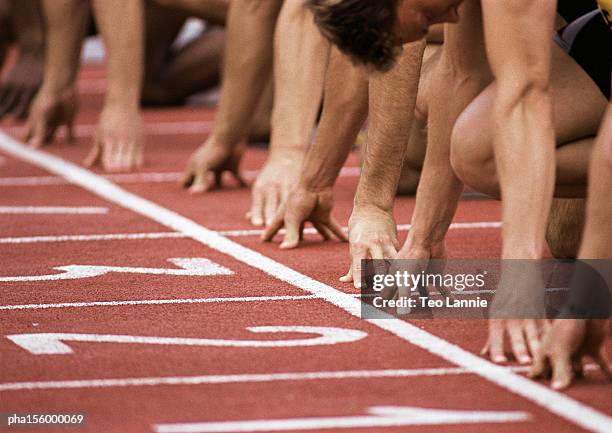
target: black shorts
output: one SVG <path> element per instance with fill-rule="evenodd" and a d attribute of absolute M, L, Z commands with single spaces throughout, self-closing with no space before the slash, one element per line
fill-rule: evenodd
<path fill-rule="evenodd" d="M 555 42 L 571 56 L 587 73 L 606 97 L 610 100 L 612 59 L 612 33 L 599 10 L 596 9 L 574 20 L 555 34 Z"/>

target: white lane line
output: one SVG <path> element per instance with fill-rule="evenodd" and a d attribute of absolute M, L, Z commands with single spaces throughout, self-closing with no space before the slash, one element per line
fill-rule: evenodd
<path fill-rule="evenodd" d="M 328 285 L 300 273 L 264 255 L 239 244 L 172 211 L 127 191 L 99 176 L 78 166 L 38 150 L 28 148 L 0 131 L 0 149 L 13 156 L 50 171 L 113 203 L 124 207 L 176 231 L 181 232 L 206 246 L 215 249 L 255 268 L 322 298 L 357 318 L 361 316 L 361 301 Z M 383 319 L 366 319 L 367 322 L 391 333 L 403 340 L 427 351 L 458 366 L 462 367 L 546 409 L 552 413 L 578 426 L 596 432 L 607 433 L 612 431 L 612 418 L 607 415 L 552 389 L 509 371 L 407 322 L 390 317 Z"/>
<path fill-rule="evenodd" d="M 188 236 L 182 233 L 174 232 L 152 232 L 148 233 L 103 234 L 85 235 L 70 235 L 48 236 L 18 237 L 10 237 L 0 238 L 0 244 L 16 244 L 54 242 L 101 241 L 108 240 L 131 240 L 154 239 L 181 238 L 187 238 Z M 457 223 L 451 224 L 450 229 L 496 229 L 501 227 L 501 222 L 476 222 L 474 223 Z M 230 237 L 259 236 L 263 233 L 263 229 L 249 229 L 245 230 L 234 230 L 218 231 L 219 234 Z M 410 224 L 398 225 L 398 231 L 406 231 L 410 229 Z M 304 234 L 315 234 L 318 232 L 314 228 L 310 227 L 304 230 Z M 284 229 L 279 231 L 279 235 L 285 234 Z M 343 230 L 347 230 L 346 226 Z"/>
<path fill-rule="evenodd" d="M 319 299 L 314 295 L 281 295 L 277 296 L 232 297 L 204 298 L 172 299 L 146 300 L 101 301 L 63 303 L 4 305 L 0 306 L 0 310 L 17 310 L 40 309 L 65 308 L 72 308 L 129 306 L 154 305 L 181 304 L 218 303 L 235 302 L 254 302 L 285 301 L 302 300 Z"/>
<path fill-rule="evenodd" d="M 436 367 L 434 368 L 393 369 L 367 370 L 353 370 L 271 373 L 180 376 L 144 377 L 94 379 L 84 379 L 14 382 L 0 383 L 0 392 L 54 389 L 67 389 L 100 388 L 175 385 L 198 385 L 236 383 L 248 383 L 286 381 L 359 379 L 425 377 L 473 374 L 470 370 L 460 367 Z M 531 368 L 527 366 L 511 366 L 504 368 L 517 373 L 527 373 Z M 593 364 L 587 364 L 584 370 L 593 371 L 599 368 Z"/>
<path fill-rule="evenodd" d="M 207 134 L 211 132 L 214 122 L 209 120 L 202 120 L 200 121 L 164 122 L 146 122 L 144 128 L 145 134 L 150 135 L 185 135 L 189 134 L 194 135 Z M 78 138 L 88 138 L 93 136 L 97 128 L 97 124 L 81 124 L 74 127 L 74 135 Z M 20 137 L 24 136 L 28 130 L 23 126 L 7 127 L 3 129 L 12 135 Z"/>
<path fill-rule="evenodd" d="M 521 411 L 486 411 L 437 409 L 407 406 L 369 406 L 366 411 L 366 415 L 349 415 L 329 417 L 314 417 L 279 419 L 257 419 L 234 421 L 190 422 L 166 424 L 153 424 L 153 430 L 157 433 L 193 433 L 248 432 L 293 431 L 335 429 L 350 429 L 374 427 L 391 427 L 424 425 L 495 423 L 525 422 L 531 419 L 530 413 Z"/>
<path fill-rule="evenodd" d="M 143 173 L 109 174 L 103 176 L 107 179 L 120 184 L 141 183 L 162 183 L 179 182 L 183 177 L 184 173 L 180 172 L 146 172 Z M 71 183 L 59 176 L 23 176 L 21 177 L 0 177 L 0 186 L 41 186 L 68 185 Z M 340 173 L 341 177 L 358 177 L 360 173 L 360 167 L 343 167 Z M 259 170 L 244 170 L 242 173 L 245 178 L 249 180 L 254 180 L 260 172 Z"/>
<path fill-rule="evenodd" d="M 83 215 L 98 214 L 104 214 L 108 213 L 108 208 L 100 207 L 77 207 L 55 206 L 0 206 L 0 214 L 68 214 L 79 214 Z"/>
<path fill-rule="evenodd" d="M 0 392 L 7 391 L 13 391 L 43 389 L 107 388 L 112 387 L 145 386 L 172 385 L 191 385 L 260 382 L 342 379 L 360 379 L 406 377 L 442 376 L 449 375 L 470 374 L 471 372 L 464 368 L 456 367 L 444 368 L 396 369 L 373 370 L 318 371 L 314 372 L 288 373 L 246 374 L 210 375 L 163 377 L 121 378 L 45 381 L 0 383 Z"/>

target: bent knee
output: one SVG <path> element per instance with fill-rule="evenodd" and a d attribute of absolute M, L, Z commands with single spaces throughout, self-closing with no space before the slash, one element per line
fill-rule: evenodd
<path fill-rule="evenodd" d="M 492 143 L 487 139 L 486 133 L 476 120 L 468 107 L 460 116 L 455 123 L 451 136 L 450 159 L 453 169 L 458 177 L 466 184 L 475 187 L 479 180 L 480 176 L 486 172 L 485 168 L 493 163 L 493 158 Z"/>

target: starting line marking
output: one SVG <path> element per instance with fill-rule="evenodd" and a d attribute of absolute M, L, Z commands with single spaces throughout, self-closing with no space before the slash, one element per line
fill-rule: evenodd
<path fill-rule="evenodd" d="M 222 266 L 207 259 L 201 258 L 172 258 L 167 260 L 181 269 L 155 268 L 127 267 L 85 265 L 71 265 L 54 267 L 55 270 L 62 271 L 62 273 L 45 275 L 0 277 L 0 282 L 52 281 L 61 280 L 67 280 L 98 277 L 110 273 L 128 273 L 162 275 L 189 276 L 202 276 L 233 275 L 234 272 Z"/>
<path fill-rule="evenodd" d="M 192 433 L 227 432 L 288 431 L 351 428 L 380 427 L 393 427 L 413 425 L 426 425 L 523 422 L 530 419 L 530 415 L 522 411 L 487 411 L 435 409 L 403 406 L 374 406 L 367 409 L 367 415 L 353 416 L 319 417 L 281 419 L 208 422 L 196 422 L 152 425 L 156 433 Z"/>
<path fill-rule="evenodd" d="M 0 149 L 9 154 L 65 178 L 71 182 L 109 201 L 184 234 L 199 242 L 279 279 L 320 297 L 357 318 L 361 317 L 361 301 L 328 285 L 300 273 L 264 255 L 239 244 L 177 213 L 127 191 L 90 171 L 51 155 L 25 146 L 0 131 Z M 368 319 L 367 322 L 458 366 L 463 367 L 495 384 L 540 406 L 552 413 L 578 426 L 596 432 L 607 433 L 612 431 L 612 418 L 601 412 L 568 396 L 505 369 L 460 347 L 407 322 L 390 317 L 383 319 Z"/>
<path fill-rule="evenodd" d="M 333 345 L 341 343 L 349 343 L 361 340 L 368 335 L 364 332 L 351 329 L 332 327 L 298 326 L 259 326 L 245 328 L 251 333 L 293 333 L 318 334 L 317 337 L 281 340 L 241 340 L 219 339 L 172 337 L 139 336 L 65 333 L 41 333 L 8 335 L 7 338 L 20 347 L 34 355 L 62 355 L 75 353 L 64 341 L 102 343 L 192 346 L 233 347 L 267 348 L 290 347 L 306 347 L 324 345 Z"/>
<path fill-rule="evenodd" d="M 104 214 L 108 213 L 108 208 L 102 207 L 76 207 L 54 206 L 0 206 L 0 214 L 80 214 L 87 215 Z"/>
<path fill-rule="evenodd" d="M 233 297 L 205 298 L 171 299 L 149 300 L 139 300 L 105 301 L 82 302 L 66 303 L 42 304 L 32 304 L 8 305 L 0 306 L 0 310 L 16 310 L 39 309 L 64 308 L 73 308 L 115 306 L 163 305 L 170 304 L 188 304 L 211 303 L 238 302 L 257 302 L 282 301 L 320 299 L 314 295 L 280 295 L 276 296 Z"/>
<path fill-rule="evenodd" d="M 0 244 L 16 244 L 52 242 L 76 242 L 83 241 L 128 240 L 156 239 L 179 238 L 191 238 L 187 235 L 179 232 L 152 232 L 148 233 L 101 234 L 85 235 L 69 235 L 47 236 L 13 237 L 0 238 Z M 455 223 L 451 224 L 450 229 L 494 229 L 501 228 L 501 222 L 473 222 L 471 223 Z M 261 229 L 248 229 L 246 230 L 234 230 L 218 231 L 222 236 L 234 237 L 259 236 L 265 231 Z M 406 231 L 410 229 L 410 224 L 402 224 L 398 226 L 398 231 Z M 316 234 L 317 232 L 313 227 L 304 228 L 304 234 Z M 286 232 L 282 228 L 278 235 L 282 235 Z M 347 230 L 346 226 L 343 230 Z"/>

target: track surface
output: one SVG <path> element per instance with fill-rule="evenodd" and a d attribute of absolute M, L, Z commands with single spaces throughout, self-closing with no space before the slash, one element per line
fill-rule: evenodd
<path fill-rule="evenodd" d="M 176 182 L 189 155 L 210 130 L 214 108 L 146 110 L 147 165 L 141 174 L 106 176 L 121 189 L 102 189 L 99 175 L 77 170 L 70 181 L 58 176 L 69 172 L 49 154 L 78 165 L 86 154 L 100 104 L 101 71 L 89 70 L 80 81 L 85 94 L 75 145 L 57 143 L 41 152 L 25 152 L 6 136 L 0 136 L 0 310 L 0 412 L 86 412 L 88 425 L 80 429 L 38 428 L 30 431 L 144 432 L 159 431 L 300 431 L 306 428 L 319 431 L 484 432 L 539 432 L 612 431 L 610 389 L 598 372 L 591 371 L 586 379 L 562 394 L 524 378 L 524 369 L 498 368 L 476 355 L 485 339 L 486 323 L 479 321 L 413 321 L 409 324 L 395 319 L 370 322 L 359 319 L 354 289 L 337 281 L 348 267 L 347 245 L 335 242 L 322 243 L 314 234 L 296 251 L 279 251 L 278 242 L 264 245 L 244 217 L 249 205 L 249 190 L 232 187 L 200 197 L 188 196 Z M 451 257 L 499 257 L 500 248 L 500 204 L 486 199 L 463 199 L 447 242 Z M 337 186 L 336 218 L 346 224 L 357 179 L 357 158 L 352 156 Z M 243 164 L 248 176 L 255 176 L 266 155 L 262 150 L 250 149 Z M 397 223 L 408 224 L 414 200 L 400 197 L 396 207 Z M 78 334 L 33 339 L 39 342 L 34 348 L 23 342 L 23 334 Z M 315 344 L 317 328 L 333 328 L 332 341 Z M 5 121 L 2 130 L 17 138 L 23 130 Z M 264 326 L 274 332 L 254 333 L 246 328 Z M 198 261 L 168 261 L 175 258 L 206 259 Z M 423 412 L 423 408 L 454 412 Z M 66 271 L 53 268 L 78 265 Z M 72 279 L 56 279 L 63 272 Z M 393 406 L 393 410 L 371 408 Z"/>

